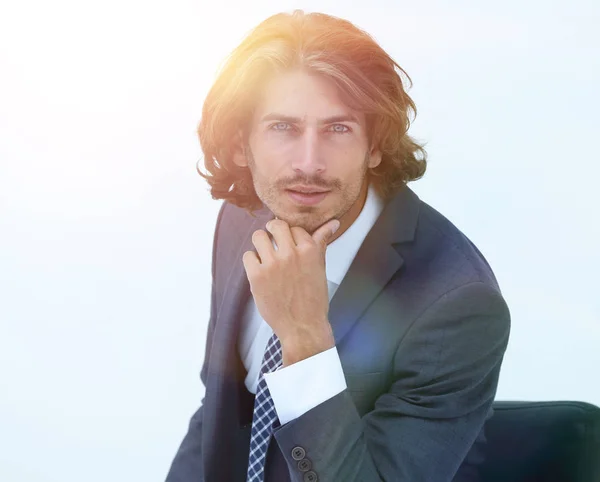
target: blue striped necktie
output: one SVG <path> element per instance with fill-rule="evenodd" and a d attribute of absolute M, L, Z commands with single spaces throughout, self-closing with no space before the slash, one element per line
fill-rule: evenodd
<path fill-rule="evenodd" d="M 250 445 L 249 459 L 247 475 L 247 482 L 263 482 L 264 478 L 264 466 L 267 450 L 273 429 L 279 422 L 274 405 L 267 386 L 264 374 L 274 371 L 282 365 L 282 350 L 278 337 L 274 333 L 267 344 L 262 364 L 255 397 Z"/>

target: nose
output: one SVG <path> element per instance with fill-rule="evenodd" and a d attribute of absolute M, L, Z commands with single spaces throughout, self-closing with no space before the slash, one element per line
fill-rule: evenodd
<path fill-rule="evenodd" d="M 299 152 L 294 156 L 292 166 L 295 173 L 299 173 L 308 176 L 312 176 L 316 174 L 322 174 L 325 170 L 325 163 L 324 158 L 316 129 L 305 129 L 302 135 L 298 146 Z"/>

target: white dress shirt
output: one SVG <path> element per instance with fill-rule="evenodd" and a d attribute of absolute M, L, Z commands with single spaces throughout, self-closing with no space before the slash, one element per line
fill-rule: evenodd
<path fill-rule="evenodd" d="M 313 356 L 264 375 L 279 419 L 282 425 L 300 416 L 344 390 L 347 385 L 337 350 L 337 346 Z M 365 238 L 384 208 L 384 202 L 370 184 L 363 208 L 354 223 L 337 239 L 328 245 L 326 253 L 326 273 L 330 302 L 341 283 Z M 264 353 L 269 339 L 273 334 L 273 329 L 262 319 L 251 295 L 242 319 L 241 330 L 237 345 L 241 358 L 248 373 L 245 379 L 245 385 L 250 392 L 255 394 Z"/>

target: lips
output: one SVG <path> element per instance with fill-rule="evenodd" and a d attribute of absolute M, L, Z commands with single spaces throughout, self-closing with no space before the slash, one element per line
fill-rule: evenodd
<path fill-rule="evenodd" d="M 299 194 L 306 195 L 310 195 L 323 194 L 327 192 L 328 191 L 305 191 L 290 189 L 288 189 L 288 191 Z"/>
<path fill-rule="evenodd" d="M 295 202 L 299 204 L 306 205 L 314 205 L 322 201 L 327 195 L 329 191 L 321 192 L 308 193 L 296 191 L 288 189 L 287 191 L 291 199 Z"/>

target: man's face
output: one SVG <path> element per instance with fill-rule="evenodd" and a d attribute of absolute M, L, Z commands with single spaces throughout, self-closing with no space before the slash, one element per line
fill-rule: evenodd
<path fill-rule="evenodd" d="M 330 219 L 340 219 L 341 224 L 337 236 L 341 235 L 356 218 L 360 212 L 366 196 L 367 182 L 367 169 L 377 166 L 381 159 L 380 153 L 369 149 L 364 115 L 352 111 L 342 103 L 335 86 L 330 80 L 301 71 L 290 71 L 274 77 L 265 85 L 263 94 L 255 110 L 245 153 L 237 156 L 236 164 L 249 167 L 257 195 L 272 212 L 291 226 L 299 226 L 311 233 Z M 296 195 L 289 189 L 297 186 L 318 189 L 327 193 L 304 196 Z"/>

